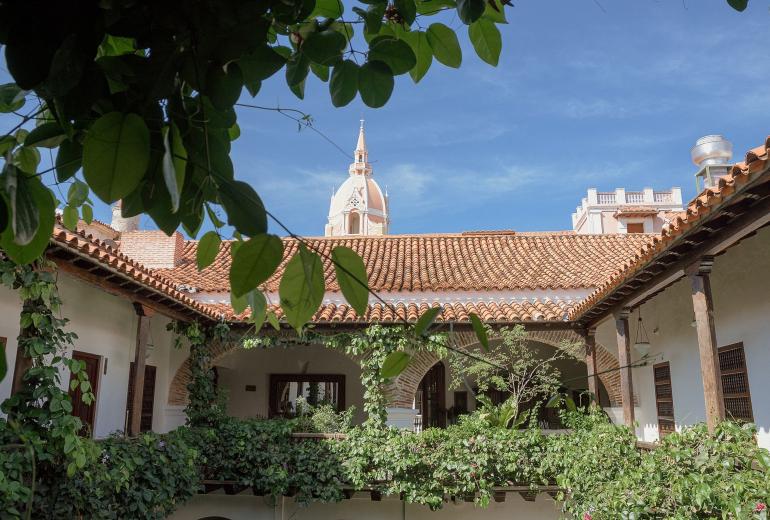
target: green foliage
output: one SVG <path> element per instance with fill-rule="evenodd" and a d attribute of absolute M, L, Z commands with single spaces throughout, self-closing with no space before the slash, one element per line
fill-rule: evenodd
<path fill-rule="evenodd" d="M 471 24 L 468 29 L 470 39 L 479 57 L 490 65 L 497 66 L 502 47 L 502 38 L 499 30 L 494 23 L 484 18 L 480 18 Z"/>
<path fill-rule="evenodd" d="M 167 328 L 177 334 L 176 344 L 179 348 L 185 339 L 189 345 L 190 351 L 189 359 L 191 374 L 191 378 L 187 388 L 189 393 L 187 406 L 185 410 L 188 425 L 198 427 L 218 425 L 226 416 L 225 397 L 214 384 L 215 376 L 211 362 L 210 349 L 211 343 L 224 340 L 229 332 L 229 328 L 224 322 L 213 326 L 203 326 L 196 322 L 187 323 L 177 322 L 170 322 Z"/>
<path fill-rule="evenodd" d="M 243 296 L 267 280 L 281 262 L 283 255 L 283 243 L 276 235 L 261 234 L 253 237 L 240 245 L 234 254 L 230 274 L 230 287 L 235 296 Z"/>
<path fill-rule="evenodd" d="M 587 512 L 595 519 L 616 518 L 763 518 L 766 513 L 758 504 L 767 504 L 770 499 L 770 468 L 767 464 L 768 451 L 757 447 L 754 437 L 756 431 L 754 426 L 723 422 L 714 435 L 709 435 L 705 425 L 701 424 L 664 437 L 658 448 L 648 452 L 641 452 L 634 448 L 635 438 L 632 432 L 625 428 L 609 424 L 601 414 L 595 412 L 589 415 L 568 414 L 566 421 L 573 431 L 569 436 L 554 436 L 542 463 L 544 473 L 555 475 L 558 484 L 568 491 L 564 509 L 578 519 Z"/>
<path fill-rule="evenodd" d="M 427 30 L 427 38 L 430 45 L 437 60 L 443 64 L 450 67 L 457 68 L 461 65 L 462 59 L 462 52 L 456 35 L 454 31 L 442 23 L 432 23 Z"/>
<path fill-rule="evenodd" d="M 361 332 L 339 334 L 329 337 L 319 336 L 315 338 L 330 348 L 342 351 L 356 359 L 361 367 L 361 381 L 364 388 L 364 411 L 368 414 L 367 424 L 373 427 L 380 428 L 384 426 L 387 418 L 387 398 L 385 392 L 389 377 L 385 365 L 388 358 L 409 359 L 409 352 L 429 351 L 440 358 L 446 356 L 448 337 L 444 334 L 437 334 L 417 338 L 404 327 L 396 326 L 386 327 L 379 325 L 371 325 Z"/>
<path fill-rule="evenodd" d="M 368 286 L 368 277 L 363 260 L 352 249 L 342 246 L 337 246 L 332 251 L 332 259 L 334 263 L 336 277 L 340 288 L 347 301 L 350 303 L 359 316 L 364 316 L 367 310 L 369 293 Z"/>
<path fill-rule="evenodd" d="M 743 11 L 747 8 L 748 4 L 748 0 L 727 0 L 728 4 L 734 9 L 738 11 Z"/>
<path fill-rule="evenodd" d="M 491 402 L 484 407 L 489 415 L 498 417 L 494 422 L 504 427 L 515 427 L 523 423 L 527 416 L 520 416 L 525 405 L 531 406 L 528 415 L 535 416 L 543 400 L 547 399 L 559 390 L 561 374 L 554 364 L 558 360 L 570 357 L 575 358 L 578 345 L 564 344 L 546 356 L 539 356 L 528 342 L 528 337 L 524 327 L 518 324 L 514 327 L 504 327 L 494 333 L 500 338 L 495 344 L 483 348 L 483 338 L 488 338 L 492 332 L 491 328 L 486 328 L 479 338 L 482 349 L 471 356 L 456 355 L 450 357 L 452 380 L 451 385 L 456 388 L 462 387 L 466 378 L 475 379 L 481 394 L 485 393 L 489 390 L 500 390 L 509 396 L 504 403 L 502 409 L 491 410 Z"/>
<path fill-rule="evenodd" d="M 318 433 L 343 433 L 348 431 L 352 428 L 353 416 L 355 413 L 355 406 L 348 407 L 346 410 L 338 411 L 331 403 L 322 403 L 314 406 L 310 404 L 301 396 L 297 398 L 297 413 L 295 431 L 301 432 Z"/>
<path fill-rule="evenodd" d="M 56 519 L 85 518 L 96 520 L 115 520 L 125 518 L 164 519 L 196 491 L 200 479 L 197 452 L 182 440 L 183 432 L 178 431 L 167 435 L 145 434 L 135 439 L 112 438 L 99 442 L 83 439 L 88 455 L 82 469 L 68 476 L 62 467 L 43 463 L 38 470 L 31 517 Z M 30 482 L 32 461 L 24 450 L 1 450 L 0 455 L 0 506 L 3 518 L 22 518 L 32 493 Z M 8 432 L 8 425 L 3 420 L 0 424 L 0 438 Z"/>
<path fill-rule="evenodd" d="M 319 255 L 309 251 L 304 245 L 300 244 L 297 252 L 286 265 L 279 287 L 280 304 L 287 322 L 298 331 L 312 318 L 322 302 L 325 289 L 323 266 Z"/>

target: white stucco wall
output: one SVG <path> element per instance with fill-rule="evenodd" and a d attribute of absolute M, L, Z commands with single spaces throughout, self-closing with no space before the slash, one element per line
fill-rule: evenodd
<path fill-rule="evenodd" d="M 100 356 L 99 373 L 94 431 L 94 437 L 101 438 L 124 429 L 130 363 L 134 358 L 138 318 L 130 301 L 112 295 L 63 273 L 58 274 L 58 287 L 62 299 L 61 316 L 70 319 L 67 330 L 78 335 L 73 349 Z M 174 337 L 165 329 L 169 319 L 156 313 L 151 318 L 150 335 L 146 363 L 156 367 L 155 400 L 153 418 L 153 430 L 165 431 L 165 407 L 170 382 L 169 361 Z M 17 294 L 0 286 L 0 335 L 8 338 L 7 356 L 10 374 L 0 383 L 0 401 L 9 396 L 16 353 L 16 340 L 19 330 L 19 315 L 22 306 Z M 69 383 L 69 374 L 62 372 L 62 388 Z M 71 349 L 66 354 L 71 355 Z"/>
<path fill-rule="evenodd" d="M 770 403 L 766 398 L 770 390 L 767 372 L 770 367 L 770 259 L 770 229 L 766 228 L 716 258 L 711 276 L 717 341 L 719 347 L 743 341 L 745 351 L 754 418 L 759 429 L 758 442 L 764 447 L 770 448 Z M 705 421 L 705 408 L 696 333 L 694 328 L 690 280 L 686 278 L 679 281 L 644 304 L 641 309 L 644 324 L 651 343 L 650 355 L 655 357 L 654 363 L 665 361 L 670 363 L 675 420 L 678 430 L 682 426 Z M 652 441 L 658 438 L 652 363 L 648 366 L 633 369 L 634 389 L 639 401 L 636 418 L 639 424 L 637 433 L 643 440 Z M 608 319 L 597 329 L 597 340 L 607 345 L 616 345 L 614 322 Z M 636 310 L 630 320 L 630 330 L 632 343 L 636 334 L 638 316 Z M 640 355 L 635 351 L 631 353 L 636 361 Z"/>
<path fill-rule="evenodd" d="M 222 517 L 231 520 L 358 520 L 431 520 L 435 519 L 450 520 L 474 520 L 482 517 L 486 520 L 540 520 L 559 518 L 560 505 L 544 494 L 540 494 L 534 502 L 526 502 L 518 494 L 508 493 L 504 503 L 492 502 L 487 509 L 476 508 L 472 503 L 446 503 L 443 509 L 434 512 L 424 506 L 409 504 L 405 505 L 394 497 L 385 497 L 379 502 L 371 501 L 367 494 L 356 494 L 353 499 L 331 504 L 313 504 L 307 507 L 298 507 L 291 499 L 285 498 L 273 506 L 269 498 L 244 495 L 240 496 L 228 496 L 220 494 L 198 495 L 171 516 L 169 520 L 197 520 L 210 516 Z"/>

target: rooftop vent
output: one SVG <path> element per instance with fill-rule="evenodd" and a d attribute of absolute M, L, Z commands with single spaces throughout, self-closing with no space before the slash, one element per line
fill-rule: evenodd
<path fill-rule="evenodd" d="M 707 135 L 697 140 L 695 145 L 691 151 L 692 160 L 696 166 L 721 165 L 728 164 L 732 158 L 733 146 L 731 142 L 721 135 Z"/>
<path fill-rule="evenodd" d="M 706 188 L 710 188 L 716 185 L 721 177 L 725 176 L 729 171 L 730 162 L 732 158 L 733 146 L 731 142 L 721 135 L 708 135 L 698 139 L 691 151 L 691 157 L 694 164 L 700 168 L 696 176 L 696 185 L 698 192 Z"/>

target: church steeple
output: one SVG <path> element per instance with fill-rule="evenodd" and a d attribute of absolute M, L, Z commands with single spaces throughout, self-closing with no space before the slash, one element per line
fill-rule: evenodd
<path fill-rule="evenodd" d="M 368 150 L 366 144 L 364 125 L 364 120 L 360 119 L 360 129 L 356 148 L 354 152 L 354 162 L 350 165 L 349 172 L 352 175 L 372 175 L 372 168 L 368 161 Z"/>
<path fill-rule="evenodd" d="M 384 194 L 372 176 L 372 168 L 368 160 L 368 151 L 365 136 L 364 121 L 361 120 L 356 148 L 354 152 L 354 161 L 349 168 L 349 176 L 332 196 L 327 224 L 325 228 L 325 236 L 372 235 L 382 235 L 388 233 L 389 224 L 388 197 Z"/>

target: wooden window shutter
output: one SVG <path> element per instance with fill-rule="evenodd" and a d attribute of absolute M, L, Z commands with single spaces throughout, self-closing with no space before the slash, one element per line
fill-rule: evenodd
<path fill-rule="evenodd" d="M 142 398 L 142 403 L 140 429 L 141 432 L 151 431 L 152 427 L 156 372 L 156 367 L 149 365 L 145 365 L 145 374 Z M 131 361 L 130 368 L 129 379 L 126 410 L 127 410 L 127 424 L 130 424 L 133 414 L 133 383 L 135 375 L 135 363 Z"/>
<path fill-rule="evenodd" d="M 674 410 L 670 367 L 669 362 L 664 362 L 653 365 L 656 405 L 658 418 L 659 434 L 662 437 L 675 431 L 675 427 Z"/>
<path fill-rule="evenodd" d="M 747 370 L 743 343 L 736 343 L 718 348 L 721 379 L 726 416 L 729 419 L 748 422 L 754 422 L 751 400 Z"/>

